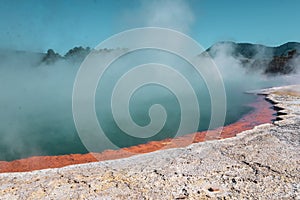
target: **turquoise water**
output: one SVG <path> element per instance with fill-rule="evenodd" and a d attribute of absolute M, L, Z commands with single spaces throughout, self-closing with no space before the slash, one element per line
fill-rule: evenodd
<path fill-rule="evenodd" d="M 18 131 L 14 130 L 14 135 L 13 142 L 10 147 L 4 140 L 0 141 L 0 160 L 12 160 L 37 155 L 58 155 L 76 153 L 87 153 L 86 149 L 79 138 L 74 125 L 71 110 L 70 108 L 62 110 L 64 116 L 50 119 L 47 117 L 36 115 L 28 116 L 26 120 L 26 125 L 23 125 L 23 129 Z M 139 144 L 154 140 L 160 140 L 166 138 L 174 137 L 179 125 L 180 117 L 180 111 L 178 108 L 178 103 L 174 97 L 168 97 L 166 98 L 155 98 L 146 102 L 131 107 L 132 118 L 136 121 L 136 123 L 142 126 L 149 123 L 149 118 L 147 114 L 147 111 L 154 101 L 164 106 L 170 116 L 167 121 L 163 129 L 156 135 L 152 137 L 143 139 L 131 137 L 121 131 L 115 123 L 109 114 L 104 114 L 105 117 L 101 116 L 101 108 L 98 109 L 98 117 L 103 130 L 107 132 L 106 136 L 115 144 L 120 147 L 125 147 Z M 241 94 L 238 99 L 233 96 L 228 95 L 227 98 L 229 100 L 225 125 L 236 122 L 240 117 L 251 111 L 251 108 L 245 105 L 254 101 L 254 97 L 250 95 Z M 202 108 L 201 116 L 201 120 L 199 123 L 199 131 L 207 130 L 210 118 L 209 105 L 203 105 L 207 108 L 205 113 L 202 111 L 206 110 Z M 54 113 L 43 113 L 43 115 L 51 115 Z M 14 121 L 10 124 L 14 127 Z M 59 110 L 56 115 L 60 115 Z M 151 86 L 148 90 L 152 90 Z"/>
<path fill-rule="evenodd" d="M 73 85 L 79 64 L 72 64 L 65 62 L 59 62 L 52 66 L 32 67 L 32 62 L 15 61 L 0 64 L 0 89 L 2 93 L 1 97 L 0 134 L 0 160 L 11 160 L 40 155 L 57 155 L 88 152 L 78 136 L 73 120 L 72 109 L 72 93 Z M 131 96 L 129 109 L 132 118 L 139 126 L 146 126 L 150 121 L 148 111 L 152 104 L 159 104 L 164 107 L 168 115 L 166 123 L 159 133 L 149 138 L 136 138 L 124 133 L 116 124 L 111 113 L 111 96 L 113 87 L 120 77 L 133 66 L 159 59 L 161 63 L 173 66 L 189 80 L 197 96 L 201 115 L 198 131 L 207 130 L 211 115 L 211 105 L 209 93 L 204 81 L 186 62 L 168 55 L 164 56 L 149 51 L 147 56 L 139 54 L 134 54 L 112 64 L 101 79 L 96 92 L 96 111 L 100 125 L 106 133 L 106 137 L 113 143 L 119 147 L 126 147 L 143 143 L 154 140 L 160 140 L 166 138 L 174 137 L 177 131 L 181 117 L 179 102 L 174 94 L 166 88 L 156 84 L 150 84 L 140 88 Z M 255 96 L 241 93 L 244 89 L 237 84 L 225 81 L 227 100 L 227 108 L 225 125 L 236 122 L 242 116 L 252 110 L 247 105 L 255 100 Z M 153 76 L 153 74 L 147 74 L 144 76 Z M 185 92 L 185 87 L 179 91 Z M 194 109 L 192 106 L 184 109 Z"/>

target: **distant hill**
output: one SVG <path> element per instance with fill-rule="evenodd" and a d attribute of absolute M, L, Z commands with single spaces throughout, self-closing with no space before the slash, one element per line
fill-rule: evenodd
<path fill-rule="evenodd" d="M 300 68 L 296 65 L 300 62 L 300 43 L 294 42 L 289 42 L 276 47 L 270 47 L 258 44 L 228 42 L 218 42 L 206 50 L 205 52 L 209 54 L 212 58 L 216 58 L 220 54 L 222 54 L 229 57 L 230 56 L 238 60 L 241 64 L 241 66 L 253 71 L 258 70 L 269 75 L 288 74 L 296 72 L 297 68 Z M 46 53 L 39 53 L 23 51 L 8 50 L 0 49 L 0 63 L 9 63 L 18 65 L 27 63 L 32 66 L 49 65 L 53 64 L 59 61 L 63 61 L 74 64 L 79 65 L 90 52 L 95 50 L 88 47 L 83 47 L 75 47 L 69 50 L 65 55 L 61 55 L 50 48 Z M 97 51 L 100 53 L 107 53 L 120 50 L 123 51 L 127 49 L 102 49 Z M 297 59 L 299 62 L 293 62 Z"/>
<path fill-rule="evenodd" d="M 59 60 L 63 59 L 74 62 L 82 62 L 87 55 L 91 52 L 91 48 L 89 47 L 84 48 L 80 46 L 81 47 L 74 47 L 74 48 L 69 50 L 64 56 L 62 56 L 54 51 L 53 49 L 49 49 L 42 59 L 42 63 L 51 64 Z"/>
<path fill-rule="evenodd" d="M 85 47 L 78 46 L 80 47 L 75 47 L 71 49 L 64 55 L 63 56 L 57 53 L 52 49 L 49 49 L 45 55 L 44 53 L 44 55 L 41 62 L 45 64 L 51 64 L 57 62 L 55 61 L 63 60 L 74 63 L 81 63 L 90 52 L 92 51 L 100 53 L 108 53 L 114 51 L 126 51 L 126 49 L 106 49 L 106 48 L 98 50 L 93 49 L 89 47 L 83 48 Z"/>
<path fill-rule="evenodd" d="M 262 70 L 266 74 L 287 74 L 295 72 L 297 67 L 295 62 L 292 61 L 300 56 L 300 43 L 294 42 L 289 42 L 284 44 L 277 47 L 268 47 L 263 45 L 257 44 L 244 43 L 224 42 L 219 42 L 214 45 L 205 51 L 214 58 L 220 53 L 222 53 L 240 60 L 243 66 L 252 69 Z"/>

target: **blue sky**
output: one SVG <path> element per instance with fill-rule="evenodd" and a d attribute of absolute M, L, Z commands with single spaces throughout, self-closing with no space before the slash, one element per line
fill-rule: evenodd
<path fill-rule="evenodd" d="M 243 0 L 187 0 L 183 1 L 177 0 L 89 0 L 0 0 L 0 48 L 6 48 L 44 52 L 48 49 L 52 48 L 62 54 L 75 46 L 89 46 L 94 47 L 102 41 L 112 35 L 130 28 L 149 26 L 158 26 L 172 28 L 186 33 L 198 41 L 203 47 L 207 48 L 216 42 L 226 40 L 241 42 L 261 43 L 266 45 L 275 46 L 290 41 L 300 41 L 300 28 L 299 24 L 300 16 L 300 0 L 290 0 L 285 2 L 278 0 L 253 0 L 249 1 Z"/>

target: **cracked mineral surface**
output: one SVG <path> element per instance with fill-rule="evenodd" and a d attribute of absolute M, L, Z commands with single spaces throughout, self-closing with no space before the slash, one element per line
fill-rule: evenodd
<path fill-rule="evenodd" d="M 258 91 L 263 94 L 280 110 L 278 120 L 271 124 L 260 125 L 251 130 L 245 131 L 232 138 L 222 140 L 197 143 L 184 148 L 168 149 L 117 160 L 68 166 L 68 167 L 19 173 L 6 173 L 0 174 L 0 199 L 300 199 L 300 85 L 275 88 Z"/>

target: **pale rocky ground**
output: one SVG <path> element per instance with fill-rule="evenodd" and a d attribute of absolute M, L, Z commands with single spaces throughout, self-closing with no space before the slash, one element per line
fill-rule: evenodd
<path fill-rule="evenodd" d="M 75 165 L 57 169 L 51 169 L 21 173 L 10 173 L 0 174 L 0 199 L 300 199 L 300 91 L 300 86 L 290 86 L 263 91 L 271 101 L 277 102 L 277 106 L 284 108 L 281 112 L 289 114 L 281 116 L 284 120 L 269 124 L 261 125 L 252 130 L 240 133 L 237 137 L 218 141 L 210 141 L 196 144 L 183 148 L 165 150 L 131 157 L 124 159 L 87 164 Z"/>

